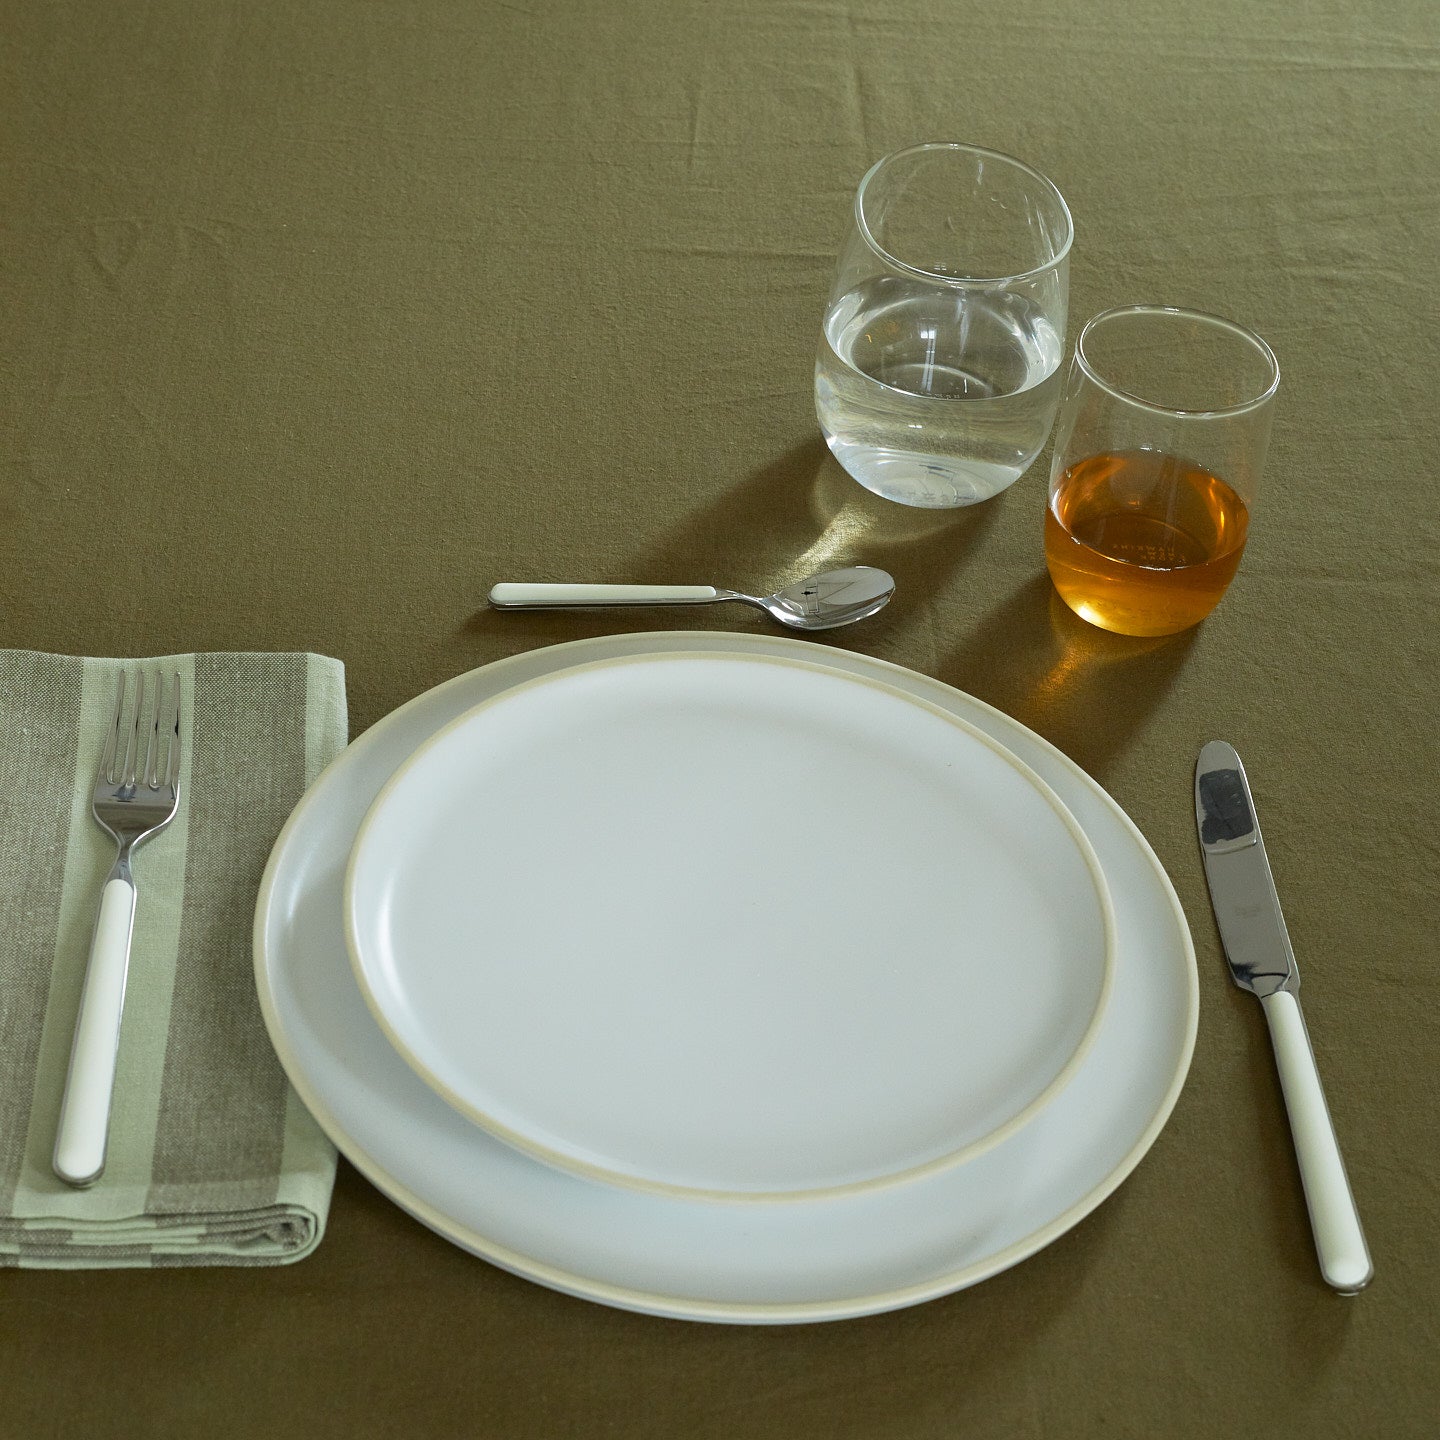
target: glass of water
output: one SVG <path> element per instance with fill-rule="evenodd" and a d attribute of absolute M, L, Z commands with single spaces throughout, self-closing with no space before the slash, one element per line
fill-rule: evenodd
<path fill-rule="evenodd" d="M 1067 205 L 1055 185 L 1037 171 L 1007 155 L 965 144 L 932 142 L 882 158 L 863 178 L 856 192 L 851 226 L 827 305 L 815 370 L 816 413 L 831 450 L 850 475 L 878 495 L 913 506 L 948 509 L 986 500 L 1024 474 L 1043 448 L 1057 410 L 1067 311 L 1068 261 L 1074 230 Z"/>

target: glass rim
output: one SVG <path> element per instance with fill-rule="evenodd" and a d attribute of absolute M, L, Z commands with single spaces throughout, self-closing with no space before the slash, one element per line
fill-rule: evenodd
<path fill-rule="evenodd" d="M 1074 241 L 1074 224 L 1068 205 L 1057 186 L 1043 173 L 1008 153 L 964 142 L 939 141 L 921 143 L 884 155 L 867 170 L 857 186 L 853 203 L 856 228 L 868 247 L 885 263 L 909 275 L 934 283 L 960 288 L 988 288 L 1016 283 L 1037 277 L 1055 269 L 1067 258 Z M 984 277 L 959 277 L 929 270 L 902 260 L 883 247 L 872 233 L 864 214 L 864 199 L 869 185 L 880 170 L 895 161 L 930 151 L 962 152 L 1001 161 L 1033 178 L 1057 203 L 1065 224 L 1064 241 L 1054 256 L 1043 264 L 1013 274 Z"/>
<path fill-rule="evenodd" d="M 1077 339 L 1074 354 L 1075 361 L 1092 383 L 1116 398 L 1157 414 L 1188 419 L 1232 418 L 1255 411 L 1273 399 L 1278 390 L 1280 375 L 1278 361 L 1268 343 L 1248 327 L 1212 313 L 1188 308 L 1147 304 L 1131 304 L 1113 307 L 1099 313 L 1086 322 Z M 1258 395 L 1232 405 L 1198 409 L 1167 406 L 1139 395 L 1103 377 L 1085 352 L 1085 340 L 1097 326 L 1123 316 L 1163 316 L 1197 321 L 1226 331 L 1247 343 L 1265 362 L 1269 371 L 1269 381 Z"/>

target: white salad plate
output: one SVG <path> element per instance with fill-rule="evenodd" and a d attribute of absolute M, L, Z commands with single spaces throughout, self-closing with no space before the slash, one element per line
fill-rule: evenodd
<path fill-rule="evenodd" d="M 312 785 L 277 840 L 261 884 L 253 934 L 261 1008 L 279 1058 L 300 1097 L 350 1162 L 394 1202 L 450 1241 L 502 1268 L 566 1293 L 631 1310 L 686 1319 L 741 1323 L 787 1323 L 839 1319 L 916 1304 L 978 1283 L 1035 1254 L 1090 1214 L 1124 1181 L 1154 1143 L 1178 1098 L 1193 1053 L 1199 988 L 1190 936 L 1172 886 L 1149 846 L 1116 803 L 1064 755 L 1006 715 L 930 678 L 844 650 L 769 636 L 674 632 L 606 637 L 536 650 L 458 677 L 406 704 L 360 736 Z M 1114 909 L 1113 981 L 1092 1042 L 1064 1086 L 1025 1123 L 973 1158 L 899 1183 L 767 1205 L 646 1192 L 557 1169 L 477 1126 L 424 1082 L 389 1043 L 355 981 L 345 940 L 341 900 L 347 866 L 362 820 L 387 782 L 423 744 L 478 705 L 538 678 L 597 661 L 680 653 L 786 658 L 892 686 L 982 730 L 1034 771 L 1058 795 L 1097 854 Z"/>
<path fill-rule="evenodd" d="M 443 728 L 397 769 L 362 822 L 351 855 L 343 913 L 355 977 L 378 1023 L 419 1076 L 485 1130 L 545 1161 L 596 1179 L 690 1196 L 785 1200 L 905 1181 L 971 1159 L 1024 1124 L 1064 1087 L 1097 1031 L 1112 974 L 1113 926 L 1109 895 L 1093 847 L 1050 787 L 991 737 L 953 713 L 884 682 L 786 656 L 670 651 L 586 663 L 503 690 Z"/>

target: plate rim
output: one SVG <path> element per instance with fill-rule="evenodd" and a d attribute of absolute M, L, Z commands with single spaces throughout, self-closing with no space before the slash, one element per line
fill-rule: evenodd
<path fill-rule="evenodd" d="M 683 632 L 661 631 L 587 637 L 523 651 L 455 675 L 403 702 L 354 739 L 316 775 L 280 830 L 262 875 L 252 928 L 252 955 L 262 1017 L 287 1079 L 326 1136 L 368 1182 L 405 1212 L 460 1249 L 517 1276 L 574 1297 L 661 1318 L 752 1325 L 815 1323 L 857 1318 L 927 1302 L 980 1283 L 1035 1255 L 1091 1214 L 1125 1182 L 1149 1152 L 1175 1109 L 1193 1060 L 1199 1020 L 1199 980 L 1193 938 L 1173 883 L 1144 835 L 1114 797 L 1055 745 L 996 707 L 939 679 L 860 652 L 843 652 L 884 672 L 916 676 L 1015 726 L 1102 797 L 1154 877 L 1174 919 L 1184 958 L 1186 1003 L 1185 1024 L 1170 1080 L 1142 1131 L 1107 1175 L 1052 1219 L 985 1258 L 918 1282 L 860 1295 L 800 1301 L 721 1301 L 618 1284 L 533 1258 L 441 1213 L 385 1168 L 348 1133 L 319 1094 L 289 1046 L 270 982 L 266 960 L 266 932 L 272 913 L 280 864 L 292 834 L 300 827 L 313 795 L 332 772 L 341 769 L 356 746 L 375 747 L 378 734 L 403 726 L 413 712 L 472 681 L 480 673 L 520 668 L 540 651 L 564 653 L 630 642 L 669 644 L 688 639 L 711 643 L 764 644 L 823 652 L 827 647 L 785 637 L 714 631 Z"/>
<path fill-rule="evenodd" d="M 969 1161 L 1011 1137 L 1058 1097 L 1088 1056 L 1104 1020 L 1115 976 L 1116 923 L 1109 884 L 1091 841 L 1066 804 L 1042 776 L 998 740 L 959 715 L 876 677 L 841 670 L 799 657 L 678 649 L 604 657 L 554 669 L 500 690 L 453 718 L 414 748 L 387 779 L 361 819 L 346 862 L 342 894 L 342 926 L 351 972 L 371 1015 L 393 1049 L 428 1087 L 466 1118 L 496 1138 L 544 1163 L 594 1181 L 676 1199 L 717 1201 L 744 1205 L 800 1202 L 851 1195 L 913 1182 Z M 875 691 L 934 716 L 995 754 L 1051 808 L 1081 857 L 1097 902 L 1101 926 L 1100 981 L 1086 1026 L 1054 1075 L 1022 1106 L 988 1131 L 942 1154 L 900 1169 L 835 1184 L 756 1190 L 691 1185 L 641 1173 L 616 1170 L 546 1144 L 498 1119 L 438 1075 L 395 1025 L 368 973 L 357 910 L 363 903 L 357 877 L 362 848 L 376 832 L 384 807 L 433 753 L 484 714 L 529 692 L 564 683 L 568 678 L 613 669 L 687 661 L 760 663 L 822 676 Z"/>

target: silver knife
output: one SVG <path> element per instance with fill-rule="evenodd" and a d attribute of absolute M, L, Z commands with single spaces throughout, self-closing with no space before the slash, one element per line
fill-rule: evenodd
<path fill-rule="evenodd" d="M 1202 747 L 1196 768 L 1195 795 L 1197 829 L 1214 913 L 1235 984 L 1259 996 L 1270 1032 L 1322 1274 L 1334 1290 L 1351 1295 L 1366 1287 L 1373 1275 L 1373 1267 L 1325 1099 L 1298 999 L 1299 977 L 1242 763 L 1233 746 L 1214 740 Z"/>

